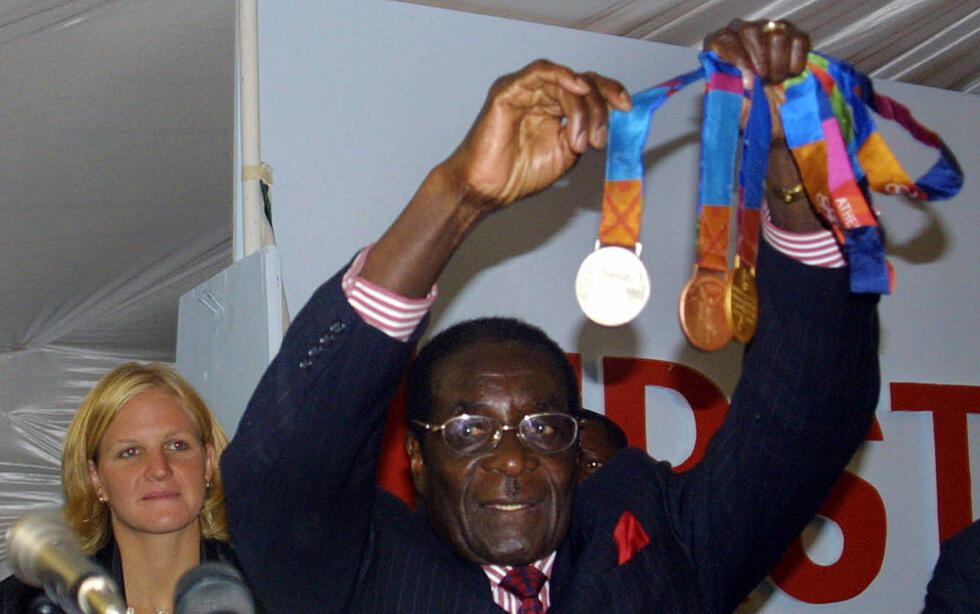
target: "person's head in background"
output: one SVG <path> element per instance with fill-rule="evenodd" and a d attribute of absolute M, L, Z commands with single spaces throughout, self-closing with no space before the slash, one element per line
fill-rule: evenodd
<path fill-rule="evenodd" d="M 581 449 L 579 458 L 578 479 L 579 483 L 596 472 L 617 453 L 627 446 L 627 438 L 621 427 L 605 415 L 583 408 L 575 416 L 580 419 L 580 443 Z"/>
<path fill-rule="evenodd" d="M 92 555 L 114 537 L 168 534 L 228 541 L 228 533 L 218 459 L 228 440 L 219 423 L 194 388 L 172 369 L 164 365 L 126 363 L 103 377 L 86 397 L 67 430 L 62 453 L 62 483 L 65 495 L 64 516 L 80 539 L 85 552 Z"/>

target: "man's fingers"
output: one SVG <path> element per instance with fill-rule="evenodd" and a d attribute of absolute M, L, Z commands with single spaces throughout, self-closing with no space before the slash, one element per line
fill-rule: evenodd
<path fill-rule="evenodd" d="M 704 48 L 716 52 L 721 59 L 743 70 L 753 72 L 765 81 L 778 83 L 803 71 L 806 65 L 807 55 L 811 49 L 808 35 L 786 20 L 774 21 L 761 20 L 750 22 L 734 19 L 727 27 L 705 38 Z M 751 87 L 751 77 L 743 74 L 743 81 L 746 88 Z"/>
<path fill-rule="evenodd" d="M 808 56 L 811 49 L 811 42 L 808 34 L 799 30 L 792 25 L 790 30 L 793 35 L 791 44 L 789 76 L 793 76 L 802 72 L 806 67 Z"/>
<path fill-rule="evenodd" d="M 751 90 L 753 79 L 753 73 L 758 72 L 744 40 L 740 38 L 740 33 L 747 24 L 741 20 L 733 20 L 727 27 L 711 34 L 704 40 L 704 49 L 713 51 L 724 61 L 740 69 L 743 76 L 743 88 Z"/>
<path fill-rule="evenodd" d="M 789 77 L 791 73 L 790 59 L 791 53 L 791 40 L 789 32 L 785 29 L 775 29 L 764 34 L 768 39 L 767 43 L 768 45 L 769 71 L 764 77 L 766 81 L 770 82 L 779 83 Z"/>
<path fill-rule="evenodd" d="M 521 70 L 518 75 L 531 80 L 539 80 L 546 83 L 550 82 L 570 92 L 580 95 L 587 93 L 590 86 L 587 80 L 567 67 L 557 64 L 545 59 L 538 59 Z"/>
<path fill-rule="evenodd" d="M 577 95 L 565 89 L 559 89 L 558 96 L 562 116 L 566 119 L 563 127 L 569 147 L 576 153 L 581 154 L 587 149 L 590 138 L 590 117 L 593 112 L 585 96 Z"/>
<path fill-rule="evenodd" d="M 617 81 L 604 77 L 593 72 L 586 72 L 583 76 L 592 86 L 590 92 L 584 97 L 589 110 L 589 143 L 592 147 L 599 148 L 605 147 L 606 143 L 609 106 L 614 104 L 617 109 L 625 111 L 632 107 L 624 87 Z"/>
<path fill-rule="evenodd" d="M 751 65 L 754 72 L 761 77 L 765 78 L 770 73 L 771 67 L 771 60 L 766 43 L 767 34 L 763 32 L 758 23 L 752 23 L 747 25 L 738 31 L 738 37 L 744 46 L 747 54 L 751 57 Z"/>
<path fill-rule="evenodd" d="M 632 103 L 627 89 L 618 81 L 590 71 L 584 74 L 594 85 L 607 105 L 621 111 L 627 112 L 632 109 Z"/>
<path fill-rule="evenodd" d="M 810 46 L 809 36 L 797 28 L 789 21 L 776 22 L 780 27 L 773 28 L 765 33 L 768 37 L 767 43 L 769 48 L 770 66 L 770 73 L 767 77 L 768 81 L 778 83 L 800 73 L 805 69 Z"/>
<path fill-rule="evenodd" d="M 546 114 L 551 112 L 550 105 L 555 105 L 563 123 L 562 129 L 570 149 L 579 155 L 590 146 L 604 148 L 607 136 L 608 110 L 610 106 L 625 112 L 633 108 L 627 89 L 617 81 L 592 72 L 579 74 L 566 67 L 544 60 L 537 60 L 517 74 L 517 84 L 522 87 L 524 100 L 522 106 L 539 106 Z"/>

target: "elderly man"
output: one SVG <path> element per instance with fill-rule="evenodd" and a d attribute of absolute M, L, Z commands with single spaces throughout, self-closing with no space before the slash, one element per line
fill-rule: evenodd
<path fill-rule="evenodd" d="M 472 128 L 452 155 L 430 172 L 411 201 L 377 243 L 319 289 L 297 317 L 253 397 L 222 463 L 234 544 L 260 600 L 274 612 L 520 613 L 537 612 L 726 612 L 734 609 L 811 517 L 867 431 L 878 393 L 875 298 L 849 294 L 846 269 L 811 268 L 764 245 L 759 262 L 761 317 L 729 415 L 699 466 L 679 476 L 635 448 L 624 450 L 576 490 L 578 387 L 561 349 L 538 329 L 510 319 L 491 318 L 459 324 L 433 339 L 414 362 L 407 386 L 411 429 L 406 442 L 412 476 L 423 504 L 415 513 L 373 484 L 387 405 L 411 358 L 437 277 L 457 247 L 487 215 L 553 183 L 590 147 L 605 146 L 607 108 L 630 109 L 625 88 L 608 78 L 540 61 L 497 81 Z M 730 62 L 775 82 L 802 71 L 809 39 L 788 24 L 738 23 L 709 38 L 706 45 Z M 805 203 L 774 204 L 771 221 L 789 231 L 806 232 L 822 229 Z M 768 181 L 788 189 L 801 181 L 778 131 L 770 157 Z"/>

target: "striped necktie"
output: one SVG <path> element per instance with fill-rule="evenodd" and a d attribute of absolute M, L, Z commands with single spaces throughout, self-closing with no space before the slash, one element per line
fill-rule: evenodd
<path fill-rule="evenodd" d="M 543 614 L 544 606 L 538 595 L 547 579 L 545 575 L 533 565 L 512 568 L 500 582 L 501 586 L 522 599 L 518 614 Z"/>

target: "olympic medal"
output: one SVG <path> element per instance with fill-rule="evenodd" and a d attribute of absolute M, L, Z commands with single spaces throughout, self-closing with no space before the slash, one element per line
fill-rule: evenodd
<path fill-rule="evenodd" d="M 726 318 L 734 338 L 744 343 L 750 341 L 754 334 L 758 320 L 758 296 L 754 271 L 750 268 L 739 263 L 737 259 L 735 266 L 728 274 L 725 281 L 726 285 L 724 304 Z"/>
<path fill-rule="evenodd" d="M 727 319 L 724 305 L 726 286 L 725 279 L 715 273 L 701 272 L 694 275 L 683 288 L 679 299 L 678 312 L 682 331 L 693 346 L 706 351 L 716 351 L 725 346 L 732 337 L 732 332 Z"/>
<path fill-rule="evenodd" d="M 645 267 L 637 254 L 630 250 L 619 246 L 604 246 L 591 253 L 582 263 L 576 276 L 575 289 L 577 299 L 584 314 L 595 323 L 605 326 L 619 326 L 632 320 L 641 312 L 649 299 L 650 287 L 648 275 Z"/>

